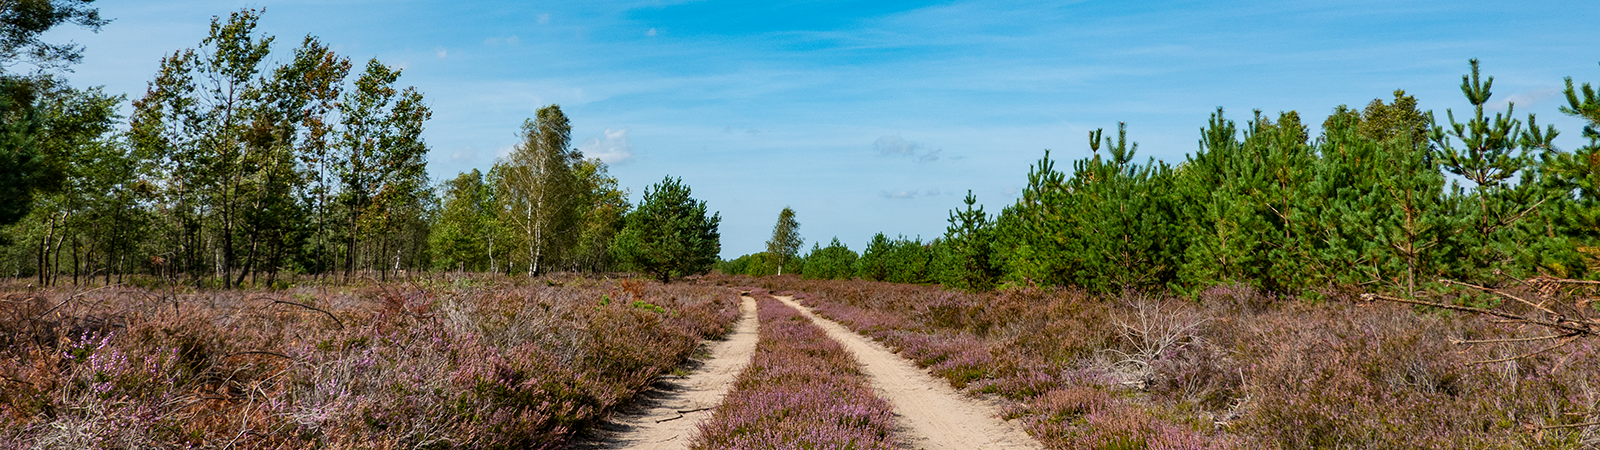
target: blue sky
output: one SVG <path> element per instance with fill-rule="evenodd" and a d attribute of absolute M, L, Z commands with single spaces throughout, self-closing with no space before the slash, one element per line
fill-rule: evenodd
<path fill-rule="evenodd" d="M 1198 130 L 1217 106 L 1242 123 L 1257 108 L 1271 114 L 1294 109 L 1316 125 L 1338 104 L 1360 106 L 1400 88 L 1417 97 L 1423 109 L 1467 111 L 1458 86 L 1471 57 L 1495 78 L 1493 104 L 1514 100 L 1519 117 L 1531 112 L 1563 132 L 1556 145 L 1569 150 L 1580 145 L 1580 123 L 1557 112 L 1563 77 L 1600 83 L 1600 34 L 1590 26 L 1600 15 L 1600 1 L 1233 2 L 825 1 L 812 2 L 682 1 L 515 2 L 370 0 L 138 1 L 97 0 L 110 23 L 98 35 L 68 28 L 48 37 L 86 45 L 85 61 L 69 77 L 79 86 L 103 85 L 112 92 L 141 96 L 164 54 L 198 45 L 212 17 L 245 7 L 265 9 L 261 30 L 278 37 L 279 58 L 310 33 L 358 62 L 374 57 L 405 69 L 400 83 L 421 89 L 435 112 L 424 136 L 432 147 L 430 173 L 437 182 L 472 168 L 487 168 L 514 144 L 519 124 L 545 104 L 560 104 L 574 122 L 574 143 L 588 155 L 603 157 L 636 201 L 643 188 L 669 175 L 679 177 L 722 215 L 723 257 L 761 251 L 781 207 L 794 207 L 808 246 L 836 236 L 857 251 L 876 232 L 931 238 L 943 234 L 947 216 L 970 188 L 991 213 L 1016 200 L 1030 164 L 1048 149 L 1061 161 L 1087 156 L 1086 132 L 1126 122 L 1143 158 L 1178 162 L 1197 148 Z"/>

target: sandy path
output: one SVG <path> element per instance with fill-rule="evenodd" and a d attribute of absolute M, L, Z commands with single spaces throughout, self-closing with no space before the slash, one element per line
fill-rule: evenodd
<path fill-rule="evenodd" d="M 744 296 L 741 305 L 741 316 L 733 332 L 724 340 L 710 343 L 710 359 L 702 360 L 689 376 L 678 378 L 666 377 L 655 385 L 632 410 L 622 411 L 608 420 L 589 441 L 573 444 L 572 449 L 648 449 L 652 450 L 687 449 L 690 440 L 698 433 L 697 425 L 710 417 L 714 408 L 721 403 L 737 378 L 751 361 L 758 338 L 759 325 L 755 299 Z"/>
<path fill-rule="evenodd" d="M 1045 448 L 1018 427 L 999 419 L 999 411 L 993 407 L 961 395 L 944 380 L 933 376 L 878 343 L 853 332 L 839 324 L 815 315 L 808 308 L 793 301 L 792 297 L 776 297 L 781 301 L 801 312 L 852 353 L 870 377 L 875 391 L 894 406 L 899 437 L 913 448 L 926 450 L 949 449 L 1041 449 Z"/>

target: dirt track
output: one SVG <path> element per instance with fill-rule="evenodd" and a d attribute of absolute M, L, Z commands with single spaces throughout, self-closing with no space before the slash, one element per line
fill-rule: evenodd
<path fill-rule="evenodd" d="M 750 362 L 758 339 L 759 325 L 755 300 L 749 297 L 742 297 L 741 316 L 734 331 L 724 340 L 710 343 L 710 358 L 702 360 L 689 376 L 658 382 L 654 389 L 644 394 L 645 398 L 635 409 L 616 416 L 603 426 L 595 441 L 573 445 L 573 449 L 646 449 L 653 450 L 686 449 L 690 441 L 698 432 L 697 424 L 708 418 L 726 395 L 739 375 Z"/>
<path fill-rule="evenodd" d="M 789 297 L 776 297 L 815 323 L 854 356 L 871 379 L 874 390 L 894 407 L 897 433 L 908 447 L 923 450 L 964 449 L 1038 449 L 1045 448 L 1019 428 L 998 418 L 998 409 L 962 395 L 942 380 L 933 376 L 878 343 L 859 335 L 836 323 L 818 316 Z M 592 441 L 574 445 L 574 449 L 685 449 L 698 432 L 697 425 L 708 418 L 750 361 L 758 338 L 758 324 L 755 300 L 743 297 L 742 316 L 729 339 L 711 344 L 711 355 L 688 376 L 659 383 L 634 410 L 618 415 L 605 424 Z"/>
<path fill-rule="evenodd" d="M 913 448 L 926 450 L 947 449 L 1041 449 L 1045 448 L 1019 428 L 1000 419 L 995 408 L 959 394 L 942 379 L 936 378 L 879 344 L 849 330 L 841 325 L 813 314 L 808 308 L 793 301 L 792 297 L 776 297 L 786 304 L 797 309 L 853 354 L 871 378 L 874 390 L 894 406 L 897 431 L 902 439 Z"/>

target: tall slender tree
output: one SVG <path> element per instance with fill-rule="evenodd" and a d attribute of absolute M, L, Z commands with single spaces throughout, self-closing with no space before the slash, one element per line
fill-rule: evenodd
<path fill-rule="evenodd" d="M 548 270 L 551 263 L 560 259 L 575 237 L 574 229 L 578 223 L 577 206 L 581 200 L 581 180 L 574 169 L 582 160 L 581 153 L 570 147 L 571 124 L 558 105 L 551 105 L 539 110 L 535 118 L 524 121 L 521 136 L 522 140 L 504 160 L 502 184 L 498 188 L 504 222 L 513 229 L 520 243 L 530 276 L 538 275 Z"/>
<path fill-rule="evenodd" d="M 799 233 L 800 224 L 795 218 L 795 212 L 787 206 L 781 210 L 773 229 L 772 236 L 767 243 L 767 255 L 769 259 L 768 263 L 777 269 L 777 274 L 781 275 L 785 264 L 796 257 L 797 253 L 803 244 L 803 240 Z"/>
<path fill-rule="evenodd" d="M 367 236 L 386 236 L 405 222 L 404 211 L 423 195 L 427 182 L 425 169 L 427 148 L 421 137 L 424 122 L 432 116 L 416 88 L 396 89 L 395 85 L 402 72 L 372 58 L 340 106 L 343 127 L 336 167 L 341 183 L 340 199 L 348 214 L 346 277 L 352 277 L 357 266 L 361 240 Z M 383 263 L 389 258 L 394 239 L 379 239 L 374 262 L 385 278 L 392 265 Z"/>

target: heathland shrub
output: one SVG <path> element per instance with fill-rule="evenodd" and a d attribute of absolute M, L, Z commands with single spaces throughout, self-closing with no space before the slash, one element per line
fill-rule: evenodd
<path fill-rule="evenodd" d="M 685 359 L 702 339 L 723 334 L 738 315 L 736 291 L 711 286 L 640 284 L 623 286 L 611 281 L 549 278 L 519 287 L 505 280 L 437 280 L 418 285 L 320 286 L 274 291 L 156 291 L 118 286 L 85 292 L 11 289 L 0 302 L 0 344 L 0 448 L 156 448 L 228 445 L 247 448 L 556 448 Z"/>
<path fill-rule="evenodd" d="M 812 448 L 895 449 L 891 405 L 875 395 L 857 364 L 845 349 L 797 311 L 762 293 L 757 293 L 761 325 L 760 338 L 752 361 L 709 421 L 700 426 L 700 433 L 691 446 L 696 449 L 807 449 Z"/>
<path fill-rule="evenodd" d="M 1466 346 L 1451 344 L 1456 340 L 1490 340 L 1546 334 L 1478 318 L 1385 303 L 1360 303 L 1333 296 L 1321 302 L 1283 301 L 1239 284 L 1201 290 L 1195 299 L 1087 295 L 1078 291 L 1025 289 L 985 293 L 948 292 L 935 287 L 858 281 L 813 281 L 771 276 L 758 281 L 769 288 L 800 291 L 817 312 L 878 340 L 970 391 L 996 394 L 1016 403 L 1006 412 L 1051 448 L 1591 448 L 1600 444 L 1599 395 L 1592 388 L 1600 358 L 1594 342 L 1579 342 L 1523 358 L 1512 358 L 1549 346 L 1550 342 L 1499 342 Z"/>

